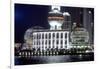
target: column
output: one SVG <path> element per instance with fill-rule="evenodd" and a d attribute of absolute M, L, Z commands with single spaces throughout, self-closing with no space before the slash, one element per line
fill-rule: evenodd
<path fill-rule="evenodd" d="M 35 48 L 34 45 L 34 32 L 33 35 L 33 48 Z"/>
<path fill-rule="evenodd" d="M 40 31 L 40 37 L 41 35 L 40 40 L 40 48 L 42 52 L 42 45 L 43 47 L 42 42 L 42 33 Z"/>
<path fill-rule="evenodd" d="M 38 32 L 37 35 L 37 50 L 39 47 L 38 42 L 39 44 L 38 37 Z"/>
<path fill-rule="evenodd" d="M 47 50 L 47 33 L 45 33 L 45 47 Z"/>
<path fill-rule="evenodd" d="M 51 49 L 53 45 L 52 41 L 54 40 L 52 40 L 53 36 L 52 38 L 53 34 L 51 31 L 51 45 L 50 43 L 51 47 L 50 47 Z"/>
<path fill-rule="evenodd" d="M 44 33 L 44 37 L 43 42 L 44 42 L 43 45 L 45 51 L 45 31 Z"/>
<path fill-rule="evenodd" d="M 34 33 L 34 46 L 36 50 L 36 33 Z"/>
<path fill-rule="evenodd" d="M 37 51 L 37 33 L 35 33 L 35 39 L 36 37 L 35 41 L 35 45 Z"/>
<path fill-rule="evenodd" d="M 40 41 L 41 43 L 40 39 L 40 35 L 41 37 L 40 32 L 38 32 L 38 43 L 39 49 L 41 48 L 40 45 Z M 40 51 L 41 50 L 39 50 L 39 51 Z"/>
<path fill-rule="evenodd" d="M 58 49 L 61 48 L 61 32 L 59 32 L 59 38 Z"/>
<path fill-rule="evenodd" d="M 67 32 L 67 48 L 71 47 L 69 45 L 69 32 Z"/>
<path fill-rule="evenodd" d="M 65 48 L 65 32 L 63 32 L 63 48 Z"/>
<path fill-rule="evenodd" d="M 49 40 L 49 33 L 47 33 L 47 48 L 48 50 Z"/>
<path fill-rule="evenodd" d="M 55 40 L 54 47 L 55 49 L 57 45 L 56 46 L 57 38 L 56 40 L 57 32 L 55 32 L 55 37 L 54 42 Z"/>

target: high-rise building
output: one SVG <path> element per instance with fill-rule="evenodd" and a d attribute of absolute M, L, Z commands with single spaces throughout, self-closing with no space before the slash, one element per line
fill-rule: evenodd
<path fill-rule="evenodd" d="M 63 21 L 62 29 L 67 30 L 71 32 L 71 16 L 68 12 L 64 12 L 63 14 L 64 18 L 64 23 Z"/>

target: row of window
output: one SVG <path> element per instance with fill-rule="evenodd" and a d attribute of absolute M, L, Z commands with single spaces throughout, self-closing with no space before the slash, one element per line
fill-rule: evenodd
<path fill-rule="evenodd" d="M 54 44 L 58 44 L 56 45 L 60 44 L 63 45 L 61 44 L 67 44 L 67 40 L 43 40 L 41 41 L 33 41 L 33 45 L 42 45 L 40 44 L 44 45 L 42 44 L 49 45 L 47 44 L 51 45 L 51 43 Z M 64 42 L 65 43 L 63 43 L 63 42 Z"/>
<path fill-rule="evenodd" d="M 60 45 L 62 46 L 55 46 L 53 45 L 52 47 L 50 46 L 44 46 L 46 47 L 43 46 L 39 47 L 41 46 L 37 46 L 34 48 L 40 49 L 44 49 L 45 47 L 45 49 L 49 48 L 67 48 L 67 45 L 65 46 Z"/>
<path fill-rule="evenodd" d="M 45 37 L 45 39 L 58 38 L 67 38 L 67 33 L 51 33 L 53 34 L 49 33 L 35 33 L 37 34 L 33 34 L 33 39 L 44 39 Z M 66 36 L 63 36 L 64 35 Z M 51 38 L 51 36 L 52 36 L 52 37 Z"/>

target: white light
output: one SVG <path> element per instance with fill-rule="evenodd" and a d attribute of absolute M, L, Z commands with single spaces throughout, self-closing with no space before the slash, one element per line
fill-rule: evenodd
<path fill-rule="evenodd" d="M 62 24 L 57 21 L 51 21 L 50 24 L 52 26 L 56 26 L 54 25 L 58 26 L 62 26 L 60 25 Z"/>
<path fill-rule="evenodd" d="M 67 12 L 64 12 L 63 15 L 65 16 L 69 16 L 71 15 Z"/>
<path fill-rule="evenodd" d="M 33 35 L 37 35 L 37 33 L 33 33 Z"/>
<path fill-rule="evenodd" d="M 84 48 L 84 46 L 81 46 L 81 48 Z"/>
<path fill-rule="evenodd" d="M 72 23 L 75 25 L 78 23 L 74 22 Z"/>
<path fill-rule="evenodd" d="M 55 6 L 57 5 L 51 7 L 53 8 L 50 9 L 54 10 L 54 8 L 57 8 L 60 12 L 60 6 Z"/>
<path fill-rule="evenodd" d="M 21 57 L 21 52 L 19 54 Z"/>
<path fill-rule="evenodd" d="M 89 11 L 89 15 L 90 14 L 93 12 Z"/>
<path fill-rule="evenodd" d="M 60 11 L 56 10 L 53 10 L 53 12 L 55 12 L 56 13 Z"/>
<path fill-rule="evenodd" d="M 76 46 L 79 48 L 80 48 L 80 46 Z"/>
<path fill-rule="evenodd" d="M 87 50 L 84 52 L 88 53 L 92 51 Z"/>
<path fill-rule="evenodd" d="M 56 29 L 61 29 L 62 23 L 61 23 L 58 21 L 50 21 L 49 23 L 51 27 L 51 29 L 55 29 L 55 25 L 56 27 Z"/>

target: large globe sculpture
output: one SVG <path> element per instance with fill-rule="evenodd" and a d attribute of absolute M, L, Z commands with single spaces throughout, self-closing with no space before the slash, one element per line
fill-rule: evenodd
<path fill-rule="evenodd" d="M 33 46 L 33 32 L 38 31 L 43 29 L 44 28 L 39 26 L 35 26 L 33 27 L 32 27 L 26 30 L 25 34 L 24 35 L 24 40 L 27 45 L 27 46 L 32 48 Z"/>
<path fill-rule="evenodd" d="M 82 46 L 83 44 L 83 46 L 88 44 L 89 42 L 89 35 L 88 31 L 84 28 L 76 28 L 72 31 L 71 36 L 71 40 L 73 47 L 74 45 L 77 46 Z"/>

